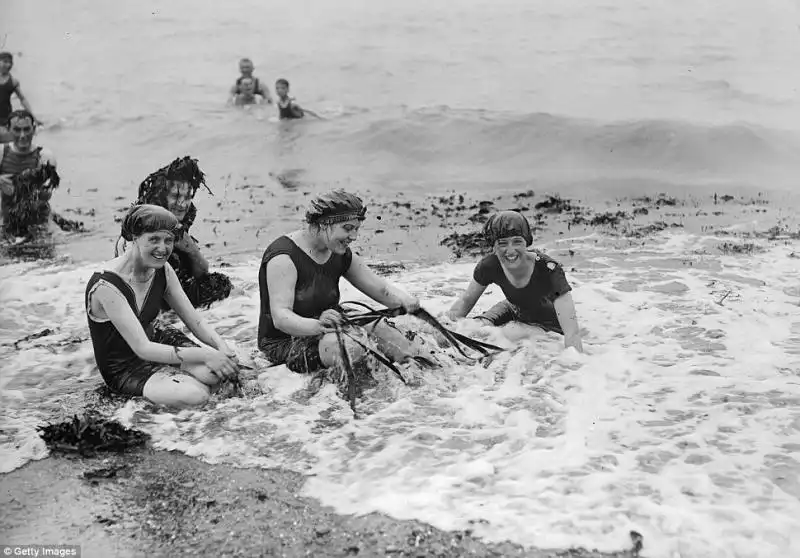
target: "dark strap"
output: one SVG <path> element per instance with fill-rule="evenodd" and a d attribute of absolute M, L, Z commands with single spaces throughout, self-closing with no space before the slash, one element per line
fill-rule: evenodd
<path fill-rule="evenodd" d="M 128 284 L 118 275 L 108 271 L 105 271 L 101 273 L 99 278 L 107 281 L 120 291 L 120 292 L 126 299 L 135 315 L 139 316 L 138 307 L 137 309 L 135 294 L 131 286 Z"/>

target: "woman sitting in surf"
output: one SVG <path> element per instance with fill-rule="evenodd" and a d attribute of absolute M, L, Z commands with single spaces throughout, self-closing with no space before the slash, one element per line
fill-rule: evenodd
<path fill-rule="evenodd" d="M 528 249 L 533 241 L 530 225 L 523 215 L 515 211 L 502 211 L 490 217 L 484 226 L 484 236 L 493 248 L 493 253 L 483 258 L 474 268 L 472 280 L 466 290 L 453 305 L 447 315 L 452 319 L 466 318 L 490 283 L 499 285 L 506 298 L 476 318 L 494 326 L 500 326 L 512 321 L 522 322 L 564 335 L 565 346 L 583 352 L 575 308 L 571 294 L 571 287 L 560 264 L 542 252 Z"/>
<path fill-rule="evenodd" d="M 356 240 L 361 224 L 365 219 L 366 208 L 360 198 L 341 189 L 318 196 L 312 200 L 305 215 L 306 227 L 275 240 L 265 249 L 259 271 L 259 282 L 261 305 L 258 334 L 258 346 L 273 364 L 284 364 L 294 372 L 307 373 L 329 368 L 338 362 L 341 352 L 337 328 L 345 324 L 340 303 L 339 281 L 342 276 L 365 295 L 388 307 L 401 307 L 410 313 L 419 310 L 419 300 L 390 284 L 371 270 L 362 258 L 352 253 L 349 245 Z M 425 360 L 431 357 L 418 344 L 408 341 L 402 332 L 379 320 L 368 332 L 375 337 L 379 350 L 390 360 L 401 362 L 412 358 Z M 347 336 L 344 340 L 351 361 L 355 363 L 365 356 L 364 347 Z"/>
<path fill-rule="evenodd" d="M 154 204 L 170 210 L 180 222 L 175 234 L 175 241 L 169 262 L 175 271 L 186 294 L 194 307 L 205 307 L 230 295 L 232 284 L 228 276 L 217 272 L 209 272 L 209 263 L 202 254 L 197 240 L 188 233 L 196 218 L 197 211 L 193 201 L 197 191 L 202 185 L 209 189 L 205 182 L 205 176 L 197 164 L 196 160 L 187 156 L 177 159 L 148 176 L 140 185 L 136 204 Z M 124 238 L 119 238 L 115 248 L 115 257 L 126 250 L 127 243 Z"/>
<path fill-rule="evenodd" d="M 238 373 L 234 352 L 227 344 L 203 319 L 188 299 L 172 266 L 168 263 L 180 221 L 170 212 L 156 205 L 138 205 L 130 209 L 122 222 L 122 236 L 129 244 L 128 251 L 103 265 L 102 270 L 93 274 L 86 287 L 85 304 L 95 358 L 102 376 L 108 386 L 116 393 L 143 397 L 157 404 L 181 408 L 204 404 L 223 380 L 236 378 Z M 181 333 L 170 328 L 155 329 L 153 323 L 159 312 L 163 302 L 167 302 L 195 336 L 206 345 L 198 346 Z"/>

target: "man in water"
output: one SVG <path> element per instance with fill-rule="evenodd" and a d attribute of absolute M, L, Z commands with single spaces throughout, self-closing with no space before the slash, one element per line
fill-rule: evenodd
<path fill-rule="evenodd" d="M 31 106 L 22 92 L 20 82 L 10 74 L 13 64 L 13 55 L 9 52 L 0 52 L 0 128 L 5 127 L 12 112 L 11 96 L 15 93 L 24 109 L 31 114 L 33 113 Z M 13 139 L 4 129 L 0 129 L 0 142 L 5 143 Z M 34 124 L 39 122 L 34 119 Z"/>
<path fill-rule="evenodd" d="M 242 78 L 239 82 L 239 92 L 234 98 L 234 105 L 241 106 L 253 104 L 259 104 L 263 98 L 256 93 L 256 81 L 252 78 Z M 265 99 L 264 102 L 268 102 Z"/>
<path fill-rule="evenodd" d="M 136 204 L 148 204 L 157 205 L 169 210 L 181 223 L 176 231 L 173 249 L 169 262 L 176 272 L 181 284 L 189 299 L 195 307 L 204 307 L 228 297 L 232 289 L 232 283 L 226 275 L 219 273 L 210 273 L 208 262 L 201 253 L 197 240 L 188 233 L 198 213 L 192 201 L 201 185 L 207 187 L 204 174 L 199 168 L 196 160 L 187 156 L 176 160 L 148 176 L 140 185 Z M 128 243 L 121 237 L 117 242 L 115 252 L 117 256 L 126 250 Z"/>
<path fill-rule="evenodd" d="M 0 152 L 0 207 L 5 230 L 10 226 L 10 212 L 28 202 L 35 206 L 30 208 L 30 219 L 12 228 L 21 230 L 9 230 L 10 234 L 18 235 L 22 229 L 35 225 L 43 225 L 48 222 L 51 212 L 49 202 L 52 193 L 49 188 L 36 189 L 36 200 L 27 200 L 20 197 L 25 194 L 19 190 L 19 183 L 14 181 L 17 176 L 26 171 L 31 171 L 44 167 L 48 167 L 55 171 L 56 163 L 54 156 L 49 150 L 34 144 L 34 138 L 36 131 L 36 120 L 28 110 L 19 110 L 10 113 L 6 128 L 13 140 L 2 145 Z"/>
<path fill-rule="evenodd" d="M 252 91 L 253 95 L 260 95 L 263 99 L 265 103 L 269 104 L 273 103 L 269 90 L 261 85 L 260 80 L 253 76 L 254 66 L 253 62 L 248 58 L 244 58 L 240 60 L 239 67 L 241 75 L 236 81 L 230 92 L 233 99 L 234 103 L 239 104 L 237 101 L 240 95 L 244 93 L 243 81 L 247 80 L 252 80 Z"/>

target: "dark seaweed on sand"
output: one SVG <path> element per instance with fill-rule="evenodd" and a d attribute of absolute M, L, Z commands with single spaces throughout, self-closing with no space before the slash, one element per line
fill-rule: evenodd
<path fill-rule="evenodd" d="M 51 451 L 65 453 L 76 453 L 82 456 L 89 456 L 100 451 L 123 451 L 129 448 L 142 445 L 149 439 L 149 435 L 140 431 L 126 428 L 116 421 L 111 421 L 92 415 L 84 415 L 80 417 L 76 415 L 71 420 L 60 423 L 37 427 L 40 436 L 45 442 Z"/>

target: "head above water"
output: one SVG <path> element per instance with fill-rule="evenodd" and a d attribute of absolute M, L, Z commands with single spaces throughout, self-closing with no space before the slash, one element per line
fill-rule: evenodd
<path fill-rule="evenodd" d="M 524 239 L 526 246 L 530 246 L 533 241 L 531 229 L 529 222 L 521 213 L 514 211 L 501 211 L 490 216 L 484 226 L 483 232 L 486 239 L 489 244 L 494 245 L 500 240 L 518 237 Z"/>
<path fill-rule="evenodd" d="M 284 97 L 288 94 L 290 86 L 289 81 L 283 78 L 276 80 L 275 87 L 276 92 L 280 97 Z"/>
<path fill-rule="evenodd" d="M 12 53 L 5 51 L 0 52 L 0 74 L 4 75 L 12 69 L 14 61 Z"/>
<path fill-rule="evenodd" d="M 305 219 L 309 226 L 310 230 L 327 248 L 336 253 L 343 254 L 349 245 L 356 240 L 361 224 L 365 219 L 366 208 L 361 198 L 342 189 L 338 189 L 319 195 L 312 199 L 306 212 Z"/>
<path fill-rule="evenodd" d="M 159 206 L 150 204 L 142 204 L 131 207 L 122 222 L 121 234 L 124 239 L 128 241 L 132 241 L 145 234 L 164 232 L 174 235 L 180 224 L 177 218 L 169 211 Z"/>
<path fill-rule="evenodd" d="M 254 70 L 254 65 L 251 59 L 247 58 L 242 58 L 239 62 L 239 68 L 242 75 L 246 76 L 250 76 Z"/>
<path fill-rule="evenodd" d="M 11 133 L 13 138 L 14 146 L 18 149 L 24 150 L 29 149 L 32 145 L 32 141 L 36 131 L 36 121 L 32 114 L 26 110 L 15 110 L 8 116 L 7 127 Z"/>
<path fill-rule="evenodd" d="M 249 96 L 253 95 L 255 91 L 255 80 L 249 77 L 245 77 L 240 80 L 239 84 L 239 88 L 242 94 Z"/>

